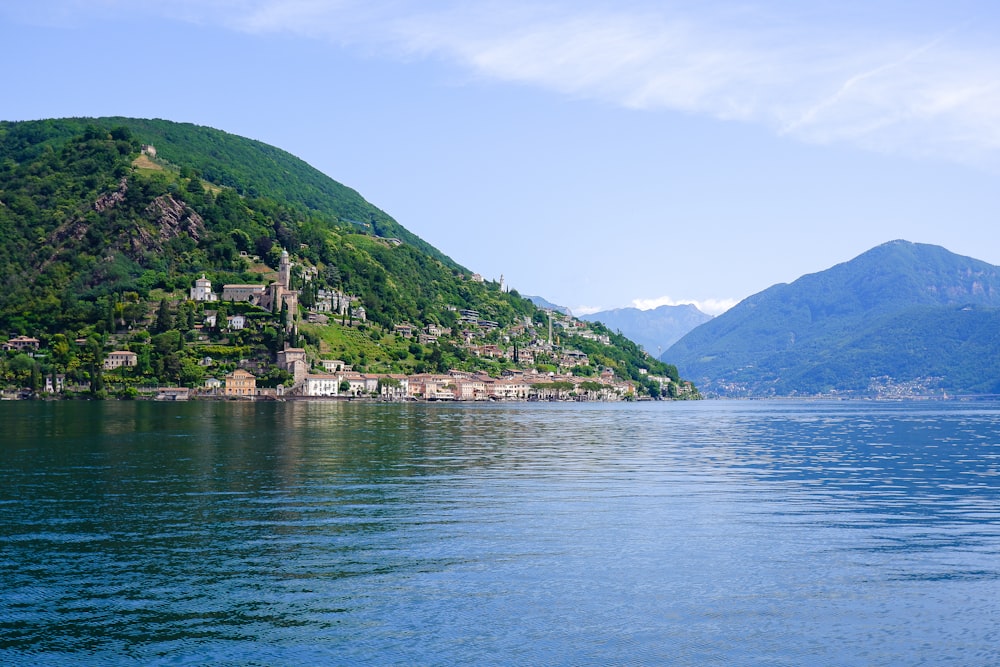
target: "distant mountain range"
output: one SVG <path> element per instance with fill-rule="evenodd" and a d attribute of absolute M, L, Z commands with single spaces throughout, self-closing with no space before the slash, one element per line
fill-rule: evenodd
<path fill-rule="evenodd" d="M 853 396 L 907 396 L 949 393 L 1000 393 L 1000 267 L 949 252 L 941 247 L 898 240 L 881 245 L 849 261 L 785 284 L 778 284 L 748 298 L 725 313 L 691 331 L 662 355 L 708 394 L 735 396 L 840 395 Z"/>
<path fill-rule="evenodd" d="M 539 296 L 533 296 L 521 295 L 525 298 L 529 300 L 540 308 L 551 310 L 562 313 L 569 316 L 572 316 L 572 312 L 568 307 L 557 305 Z"/>
<path fill-rule="evenodd" d="M 619 331 L 628 338 L 642 346 L 648 353 L 656 355 L 667 349 L 686 334 L 698 326 L 712 319 L 710 315 L 705 314 L 691 304 L 670 306 L 665 305 L 647 311 L 629 307 L 609 310 L 581 316 L 580 319 L 595 322 L 600 322 L 612 330 Z"/>

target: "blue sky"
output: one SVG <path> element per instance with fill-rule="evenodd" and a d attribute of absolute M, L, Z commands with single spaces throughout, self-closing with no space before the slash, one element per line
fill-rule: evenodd
<path fill-rule="evenodd" d="M 904 237 L 1000 264 L 1000 6 L 988 1 L 732 2 L 563 1 L 445 2 L 327 0 L 39 0 L 0 5 L 0 47 L 6 62 L 0 120 L 113 115 L 162 118 L 211 126 L 281 147 L 356 190 L 414 232 L 474 271 L 582 312 L 633 305 L 693 302 L 712 314 L 768 286 L 827 268 L 886 241 Z"/>

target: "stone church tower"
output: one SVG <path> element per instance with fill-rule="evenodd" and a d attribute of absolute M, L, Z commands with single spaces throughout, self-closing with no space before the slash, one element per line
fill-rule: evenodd
<path fill-rule="evenodd" d="M 283 306 L 287 306 L 287 319 L 284 323 L 287 330 L 291 331 L 294 327 L 295 319 L 297 315 L 299 292 L 289 289 L 290 282 L 291 262 L 287 250 L 283 250 L 279 262 L 277 281 L 269 285 L 266 292 L 261 301 L 261 306 L 270 310 L 275 313 L 279 312 Z"/>
<path fill-rule="evenodd" d="M 278 273 L 278 284 L 286 290 L 290 287 L 290 276 L 291 264 L 289 255 L 287 250 L 283 250 L 280 259 Z"/>

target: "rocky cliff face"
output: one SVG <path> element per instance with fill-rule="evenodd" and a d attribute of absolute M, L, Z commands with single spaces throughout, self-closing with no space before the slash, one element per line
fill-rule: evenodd
<path fill-rule="evenodd" d="M 195 241 L 200 241 L 206 230 L 204 221 L 198 213 L 192 210 L 185 202 L 176 200 L 172 195 L 163 195 L 153 200 L 146 210 L 146 215 L 150 217 L 159 230 L 159 239 L 162 243 L 185 233 Z"/>

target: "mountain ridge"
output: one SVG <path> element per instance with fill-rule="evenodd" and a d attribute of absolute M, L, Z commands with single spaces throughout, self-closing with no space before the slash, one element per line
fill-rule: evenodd
<path fill-rule="evenodd" d="M 853 259 L 787 283 L 780 283 L 751 296 L 730 310 L 687 334 L 660 357 L 674 362 L 685 376 L 694 378 L 703 389 L 723 395 L 757 396 L 838 393 L 864 395 L 875 377 L 887 377 L 895 384 L 924 381 L 929 391 L 985 391 L 991 383 L 992 366 L 960 355 L 952 342 L 936 340 L 934 331 L 908 331 L 917 312 L 942 324 L 955 318 L 989 318 L 1000 305 L 1000 268 L 976 259 L 958 255 L 938 246 L 895 240 L 876 246 Z M 919 350 L 930 351 L 940 347 L 951 355 L 951 366 L 927 365 L 927 373 L 918 373 Z M 893 335 L 907 339 L 912 350 L 904 364 L 892 340 Z M 978 374 L 973 367 L 983 366 Z"/>
<path fill-rule="evenodd" d="M 581 319 L 592 322 L 601 322 L 610 329 L 620 331 L 627 337 L 643 346 L 649 353 L 660 353 L 671 346 L 691 330 L 713 318 L 706 314 L 692 304 L 680 304 L 678 305 L 664 305 L 651 309 L 644 310 L 632 307 L 618 308 L 582 315 Z"/>

